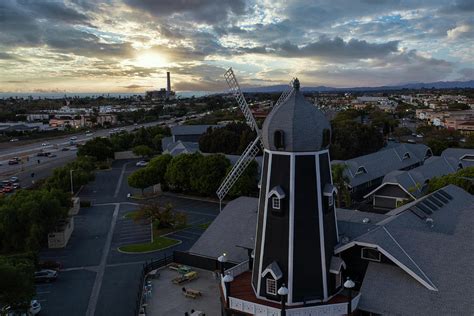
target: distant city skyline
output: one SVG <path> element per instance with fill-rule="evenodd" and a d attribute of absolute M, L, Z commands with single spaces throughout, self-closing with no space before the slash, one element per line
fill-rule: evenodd
<path fill-rule="evenodd" d="M 352 87 L 394 85 L 417 82 L 474 80 L 474 2 L 470 0 L 446 1 L 378 1 L 374 0 L 338 1 L 204 0 L 200 1 L 150 0 L 117 0 L 95 1 L 90 0 L 36 1 L 2 0 L 0 4 L 0 92 L 22 93 L 29 92 L 61 93 L 65 92 L 142 93 L 146 90 L 166 88 L 166 71 L 172 72 L 172 89 L 178 91 L 221 91 L 226 86 L 221 74 L 229 67 L 233 67 L 243 86 L 267 86 L 285 83 L 297 75 L 304 86 Z"/>

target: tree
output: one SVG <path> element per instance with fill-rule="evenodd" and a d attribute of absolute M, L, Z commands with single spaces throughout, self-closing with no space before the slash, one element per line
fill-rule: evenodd
<path fill-rule="evenodd" d="M 146 170 L 146 168 L 142 168 L 144 169 L 138 169 L 128 176 L 128 184 L 132 187 L 141 189 L 142 196 L 144 193 L 144 189 L 153 185 L 154 184 L 154 180 L 152 177 L 151 173 Z"/>
<path fill-rule="evenodd" d="M 474 186 L 473 182 L 474 176 L 474 167 L 468 167 L 458 171 L 455 173 L 433 178 L 429 181 L 428 190 L 430 193 L 450 184 L 453 184 L 462 188 L 468 192 L 474 195 Z"/>
<path fill-rule="evenodd" d="M 31 300 L 35 294 L 35 287 L 33 278 L 34 272 L 34 266 L 32 261 L 27 258 L 16 258 L 0 257 L 0 306 L 5 305 L 12 306 L 13 309 L 27 309 Z"/>
<path fill-rule="evenodd" d="M 153 223 L 155 228 L 170 228 L 174 229 L 184 227 L 186 226 L 187 220 L 186 214 L 173 211 L 173 204 L 167 203 L 163 208 L 157 200 L 153 202 L 149 203 L 142 206 L 140 208 L 134 216 L 134 220 L 137 221 L 144 220 Z"/>
<path fill-rule="evenodd" d="M 215 155 L 203 156 L 199 156 L 194 162 L 192 166 L 191 173 L 190 182 L 192 190 L 202 195 L 213 196 L 227 173 L 230 166 L 230 162 L 224 155 L 214 154 Z"/>
<path fill-rule="evenodd" d="M 153 150 L 149 147 L 145 145 L 137 145 L 139 146 L 135 146 L 132 150 L 135 155 L 140 156 L 143 158 L 148 157 L 149 157 L 153 154 Z"/>
<path fill-rule="evenodd" d="M 181 154 L 173 158 L 169 164 L 166 171 L 165 178 L 167 182 L 170 186 L 176 190 L 183 191 L 189 191 L 192 189 L 190 179 L 190 171 L 195 161 L 199 158 L 200 154 L 196 153 L 197 154 Z"/>
<path fill-rule="evenodd" d="M 104 161 L 109 158 L 113 158 L 114 156 L 113 146 L 111 142 L 108 138 L 101 138 L 97 137 L 91 140 L 90 140 L 80 147 L 78 151 L 78 156 L 86 156 L 95 157 L 99 161 Z"/>
<path fill-rule="evenodd" d="M 231 123 L 224 127 L 214 128 L 209 128 L 201 137 L 199 141 L 199 147 L 202 152 L 211 153 L 238 154 L 242 153 L 251 141 L 255 139 L 256 135 L 246 123 Z"/>
<path fill-rule="evenodd" d="M 154 180 L 154 184 L 160 183 L 162 186 L 162 188 L 167 188 L 168 185 L 165 176 L 168 166 L 173 158 L 172 156 L 168 154 L 163 154 L 165 155 L 160 155 L 152 159 L 146 167 L 145 169 L 152 174 L 151 175 L 151 176 Z"/>
<path fill-rule="evenodd" d="M 249 165 L 243 173 L 235 183 L 229 193 L 229 195 L 235 197 L 244 195 L 245 196 L 255 196 L 258 192 L 258 167 L 259 167 L 258 163 L 254 160 Z M 230 168 L 227 170 L 230 171 Z"/>
<path fill-rule="evenodd" d="M 351 205 L 350 193 L 347 186 L 350 180 L 345 173 L 347 166 L 343 164 L 335 164 L 331 166 L 332 172 L 332 176 L 334 184 L 338 190 L 337 197 L 337 207 L 342 207 L 344 200 L 346 207 Z"/>

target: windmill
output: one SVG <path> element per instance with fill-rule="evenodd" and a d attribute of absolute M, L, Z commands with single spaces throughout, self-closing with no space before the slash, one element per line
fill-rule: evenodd
<path fill-rule="evenodd" d="M 222 201 L 235 183 L 243 173 L 250 163 L 254 160 L 262 146 L 261 132 L 241 90 L 232 68 L 230 68 L 225 72 L 224 76 L 229 87 L 229 92 L 234 96 L 245 118 L 246 122 L 252 130 L 256 132 L 257 136 L 255 140 L 249 144 L 231 170 L 227 175 L 216 192 L 220 202 L 220 208 L 222 204 Z M 282 93 L 277 102 L 275 103 L 274 108 L 278 107 L 290 95 L 293 90 L 293 79 L 289 85 L 288 89 Z"/>

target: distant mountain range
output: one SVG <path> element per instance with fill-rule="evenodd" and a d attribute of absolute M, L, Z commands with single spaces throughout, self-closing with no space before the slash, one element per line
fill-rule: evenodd
<path fill-rule="evenodd" d="M 307 87 L 302 87 L 301 91 L 308 92 L 329 92 L 333 91 L 337 92 L 350 91 L 378 91 L 391 90 L 414 89 L 429 89 L 433 88 L 438 89 L 467 88 L 474 88 L 474 79 L 469 81 L 442 81 L 427 83 L 412 83 L 400 85 L 371 87 L 356 87 L 338 88 L 325 86 Z M 288 86 L 286 85 L 274 85 L 273 86 L 269 86 L 241 89 L 245 92 L 252 93 L 272 93 L 285 91 Z"/>

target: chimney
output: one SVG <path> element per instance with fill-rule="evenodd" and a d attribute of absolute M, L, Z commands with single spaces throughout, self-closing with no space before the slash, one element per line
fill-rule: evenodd
<path fill-rule="evenodd" d="M 170 73 L 171 72 L 167 72 L 167 90 L 166 94 L 168 98 L 170 96 L 171 88 Z"/>

